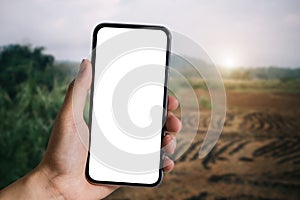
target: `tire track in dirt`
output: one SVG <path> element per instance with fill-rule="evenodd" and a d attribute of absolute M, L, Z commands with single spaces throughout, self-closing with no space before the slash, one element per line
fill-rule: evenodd
<path fill-rule="evenodd" d="M 221 200 L 230 199 L 236 200 L 243 199 L 273 200 L 286 199 L 300 199 L 300 142 L 298 126 L 300 123 L 300 118 L 297 118 L 289 112 L 282 112 L 255 110 L 232 110 L 227 111 L 225 123 L 222 134 L 212 151 L 204 159 L 198 159 L 198 152 L 200 149 L 205 135 L 210 122 L 211 116 L 209 112 L 201 112 L 199 124 L 195 121 L 196 112 L 190 111 L 182 121 L 183 125 L 182 131 L 177 138 L 177 145 L 175 153 L 172 157 L 177 157 L 182 154 L 176 161 L 178 167 L 165 178 L 166 185 L 162 185 L 160 197 L 153 193 L 158 189 L 150 190 L 148 193 L 144 190 L 139 193 L 151 195 L 147 199 L 184 199 L 188 200 L 209 199 L 217 199 Z M 198 126 L 197 135 L 189 147 L 191 137 Z M 126 195 L 131 199 L 127 189 L 125 194 L 120 192 L 120 200 Z M 218 126 L 221 120 L 220 117 L 213 127 Z M 132 189 L 133 192 L 139 189 Z M 135 192 L 130 193 L 135 194 L 139 197 Z"/>
<path fill-rule="evenodd" d="M 297 127 L 298 126 L 294 123 L 295 119 L 288 116 L 283 116 L 280 114 L 269 113 L 257 112 L 253 112 L 251 113 L 245 114 L 245 116 L 243 116 L 243 123 L 240 123 L 239 126 L 242 130 L 254 132 L 276 132 L 280 131 L 282 133 L 287 133 L 295 131 L 298 132 Z"/>
<path fill-rule="evenodd" d="M 291 192 L 294 196 L 298 196 L 297 192 L 300 188 L 300 142 L 299 133 L 297 125 L 300 121 L 290 117 L 281 113 L 265 113 L 257 111 L 245 112 L 233 112 L 228 113 L 226 119 L 223 133 L 219 140 L 211 152 L 202 160 L 198 160 L 198 153 L 203 141 L 203 136 L 210 120 L 210 115 L 204 113 L 201 116 L 199 124 L 202 128 L 200 132 L 202 137 L 198 136 L 188 150 L 178 161 L 183 163 L 190 162 L 200 162 L 204 170 L 208 171 L 210 175 L 207 179 L 207 184 L 212 184 L 216 187 L 224 187 L 223 184 L 236 185 L 243 188 L 253 188 L 248 190 L 256 190 L 255 188 L 260 188 L 264 190 L 273 191 L 281 190 Z M 196 195 L 186 199 L 281 199 L 279 198 L 269 198 L 268 194 L 253 195 L 249 192 L 225 196 L 219 196 L 211 194 L 207 191 L 203 191 Z M 235 171 L 225 170 L 221 173 L 215 170 L 223 166 L 232 166 L 228 163 L 234 163 L 239 166 L 246 166 L 254 169 L 259 166 L 259 170 L 251 170 L 252 174 L 248 174 L 240 170 Z"/>
<path fill-rule="evenodd" d="M 206 160 L 212 159 L 213 160 L 218 158 L 222 153 L 232 145 L 236 146 L 228 152 L 229 156 L 237 153 L 245 148 L 250 143 L 256 140 L 257 132 L 263 132 L 259 135 L 260 139 L 266 138 L 270 139 L 279 137 L 287 132 L 298 132 L 298 128 L 296 124 L 290 117 L 282 116 L 281 114 L 263 113 L 254 111 L 249 113 L 236 112 L 228 112 L 225 122 L 224 130 L 221 138 L 227 137 L 235 140 L 231 142 L 225 147 L 221 147 L 221 152 L 214 150 L 207 156 Z M 206 113 L 201 115 L 199 124 L 200 130 L 197 131 L 202 136 L 196 138 L 187 151 L 179 160 L 179 162 L 192 161 L 198 157 L 198 151 L 200 150 L 204 136 L 207 130 L 211 116 Z M 287 141 L 276 141 L 263 148 L 257 149 L 254 153 L 254 157 L 264 153 L 264 151 L 272 151 L 274 156 L 287 155 L 300 151 L 297 144 L 298 140 L 291 139 Z M 186 133 L 182 134 L 188 134 L 192 126 L 197 126 L 192 114 L 184 120 L 185 127 L 183 129 Z M 182 149 L 182 145 L 186 147 L 188 142 L 179 138 L 178 140 L 177 149 Z M 248 137 L 245 139 L 243 132 L 248 133 L 255 133 L 254 137 Z M 221 119 L 217 119 L 216 126 L 220 123 Z M 242 132 L 238 135 L 232 134 L 236 132 Z M 289 148 L 289 150 L 285 152 L 284 148 Z M 284 159 L 280 162 L 285 162 L 288 160 Z M 292 158 L 298 158 L 296 155 Z M 268 134 L 266 136 L 262 133 Z M 277 148 L 276 152 L 273 151 Z M 222 157 L 221 160 L 225 160 Z"/>

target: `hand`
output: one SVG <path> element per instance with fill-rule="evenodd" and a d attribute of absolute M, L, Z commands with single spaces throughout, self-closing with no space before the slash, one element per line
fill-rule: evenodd
<path fill-rule="evenodd" d="M 62 199 L 97 199 L 104 198 L 118 188 L 118 186 L 100 185 L 95 185 L 91 184 L 86 180 L 85 173 L 85 167 L 88 151 L 77 132 L 76 123 L 79 123 L 74 119 L 72 102 L 72 98 L 78 98 L 81 103 L 81 109 L 83 113 L 84 102 L 91 84 L 92 76 L 92 70 L 91 63 L 84 59 L 81 64 L 80 70 L 76 79 L 76 85 L 73 81 L 70 85 L 61 109 L 55 121 L 49 141 L 47 149 L 43 159 L 39 165 L 32 172 L 3 190 L 0 194 L 0 199 L 7 197 L 9 199 L 49 199 L 53 198 Z M 175 133 L 179 131 L 181 127 L 181 122 L 169 111 L 177 109 L 178 104 L 177 100 L 173 97 L 169 96 L 168 113 L 166 124 L 167 131 Z M 170 154 L 174 152 L 175 146 L 175 137 L 171 134 L 167 134 L 163 140 L 163 146 L 168 146 L 165 149 L 166 153 Z M 172 170 L 174 166 L 174 162 L 167 157 L 164 159 L 164 171 L 168 172 Z M 86 137 L 82 140 L 88 140 L 89 129 L 82 118 L 80 123 L 82 128 L 83 133 L 80 137 Z"/>

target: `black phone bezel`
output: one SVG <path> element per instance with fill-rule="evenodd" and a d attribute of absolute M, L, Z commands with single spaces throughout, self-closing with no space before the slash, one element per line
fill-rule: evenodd
<path fill-rule="evenodd" d="M 102 28 L 106 27 L 119 28 L 145 29 L 149 29 L 160 30 L 166 34 L 167 38 L 165 73 L 164 91 L 163 106 L 163 118 L 162 116 L 163 121 L 161 135 L 161 146 L 162 144 L 162 140 L 166 133 L 165 122 L 166 122 L 167 112 L 166 112 L 168 104 L 168 84 L 169 68 L 169 64 L 171 44 L 171 34 L 169 30 L 164 26 L 152 25 L 132 24 L 114 23 L 99 23 L 95 28 L 93 32 L 92 47 L 92 80 L 90 96 L 89 120 L 88 124 L 89 130 L 89 142 L 91 139 L 91 135 L 92 115 L 93 105 L 94 85 L 95 63 L 96 54 L 97 38 L 98 31 Z M 86 163 L 85 174 L 88 181 L 93 184 L 104 184 L 111 185 L 130 186 L 153 187 L 158 186 L 162 181 L 163 175 L 163 171 L 162 167 L 164 158 L 164 153 L 161 149 L 160 156 L 160 163 L 159 176 L 156 182 L 151 184 L 143 183 L 120 182 L 95 180 L 89 175 L 89 169 L 90 151 L 88 153 L 87 161 Z M 90 141 L 89 143 L 89 150 L 90 150 Z"/>

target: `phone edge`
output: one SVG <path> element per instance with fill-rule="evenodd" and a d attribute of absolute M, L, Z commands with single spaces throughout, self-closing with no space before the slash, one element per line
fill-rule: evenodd
<path fill-rule="evenodd" d="M 97 37 L 98 31 L 102 28 L 106 27 L 123 28 L 132 28 L 141 29 L 143 28 L 163 31 L 167 36 L 166 59 L 165 80 L 164 87 L 163 112 L 162 123 L 165 123 L 162 125 L 161 138 L 160 166 L 158 178 L 156 182 L 150 184 L 138 183 L 118 182 L 106 181 L 102 181 L 94 180 L 89 174 L 90 147 L 90 141 L 89 144 L 88 153 L 85 170 L 85 175 L 88 181 L 92 184 L 99 185 L 99 184 L 112 185 L 126 186 L 143 187 L 155 187 L 159 186 L 162 182 L 163 178 L 163 163 L 165 155 L 162 149 L 162 141 L 166 133 L 166 129 L 165 124 L 167 116 L 168 98 L 168 88 L 169 70 L 170 56 L 172 35 L 168 28 L 164 26 L 160 25 L 131 24 L 121 23 L 114 23 L 104 22 L 99 24 L 94 28 L 92 36 L 92 56 L 91 60 L 92 64 L 92 80 L 90 96 L 89 117 L 88 128 L 89 126 L 89 142 L 91 139 L 91 134 L 90 132 L 92 123 L 92 119 L 93 99 L 91 98 L 94 94 L 94 87 L 95 61 L 95 57 L 96 53 L 95 49 L 97 44 Z"/>

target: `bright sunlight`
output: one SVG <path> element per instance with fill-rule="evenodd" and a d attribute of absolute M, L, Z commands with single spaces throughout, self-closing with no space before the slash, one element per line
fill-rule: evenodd
<path fill-rule="evenodd" d="M 230 68 L 233 68 L 237 67 L 237 61 L 236 57 L 235 57 L 232 55 L 226 55 L 225 57 L 224 55 L 224 60 L 222 64 L 224 67 L 232 69 Z"/>

